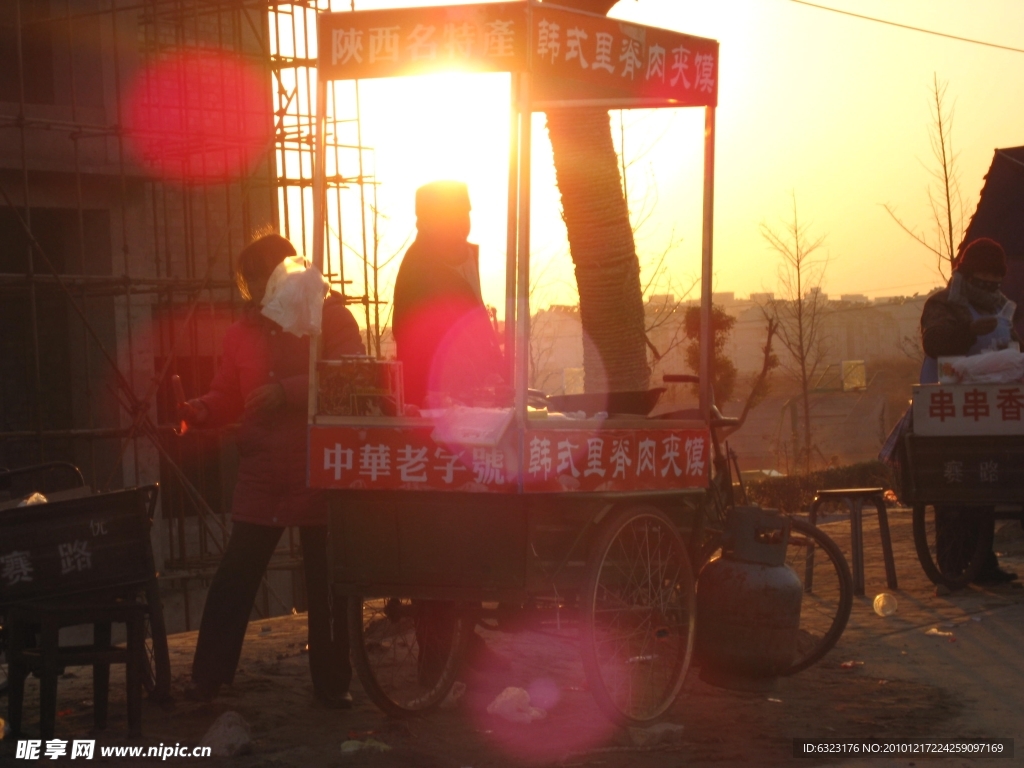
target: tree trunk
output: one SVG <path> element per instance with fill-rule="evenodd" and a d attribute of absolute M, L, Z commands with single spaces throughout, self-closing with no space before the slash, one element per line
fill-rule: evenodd
<path fill-rule="evenodd" d="M 584 336 L 585 391 L 638 390 L 649 387 L 650 370 L 648 364 L 639 265 L 607 110 L 580 108 L 548 111 L 547 118 L 548 130 L 553 149 L 556 174 L 580 298 L 580 313 Z M 615 0 L 560 0 L 559 5 L 604 14 L 615 4 Z"/>

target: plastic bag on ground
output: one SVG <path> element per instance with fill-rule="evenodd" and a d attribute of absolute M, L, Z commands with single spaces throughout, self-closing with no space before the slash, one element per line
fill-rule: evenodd
<path fill-rule="evenodd" d="M 546 717 L 546 712 L 530 705 L 530 695 L 525 689 L 514 687 L 508 687 L 499 694 L 487 707 L 487 713 L 499 716 L 508 721 L 527 724 L 539 719 Z"/>
<path fill-rule="evenodd" d="M 297 336 L 320 334 L 324 299 L 329 292 L 329 283 L 319 271 L 310 265 L 300 256 L 286 257 L 275 269 L 269 278 L 264 296 L 261 302 L 261 313 L 279 325 L 284 330 Z"/>

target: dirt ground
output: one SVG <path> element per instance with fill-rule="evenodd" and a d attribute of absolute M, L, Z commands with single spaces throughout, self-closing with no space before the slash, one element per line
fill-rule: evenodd
<path fill-rule="evenodd" d="M 253 753 L 230 759 L 205 759 L 202 764 L 259 768 L 339 766 L 473 767 L 526 765 L 607 766 L 847 765 L 912 766 L 920 759 L 821 760 L 792 758 L 793 737 L 860 741 L 866 739 L 944 739 L 982 737 L 1014 738 L 1018 750 L 1024 750 L 1024 658 L 1024 590 L 1008 585 L 937 596 L 914 555 L 909 510 L 890 512 L 899 584 L 897 614 L 881 619 L 871 610 L 871 598 L 886 587 L 876 524 L 866 519 L 867 597 L 856 599 L 850 623 L 838 645 L 819 665 L 782 681 L 770 693 L 742 693 L 710 687 L 692 670 L 668 720 L 684 726 L 680 741 L 644 748 L 604 720 L 587 689 L 572 633 L 485 633 L 490 646 L 511 664 L 473 688 L 458 705 L 412 721 L 391 721 L 377 711 L 354 680 L 355 708 L 349 712 L 324 709 L 314 702 L 305 653 L 305 615 L 251 622 L 235 684 L 211 704 L 193 704 L 182 699 L 195 641 L 195 632 L 170 637 L 176 701 L 167 705 L 145 702 L 143 737 L 127 737 L 122 672 L 113 670 L 109 728 L 97 737 L 98 745 L 196 745 L 220 713 L 235 710 L 252 726 Z M 91 677 L 87 668 L 75 668 L 59 682 L 58 738 L 91 738 Z M 529 725 L 512 725 L 486 714 L 486 703 L 507 684 L 543 692 L 550 710 L 546 718 Z M 390 752 L 342 754 L 339 745 L 348 738 L 369 738 L 388 744 Z M 31 736 L 37 729 L 38 686 L 30 679 L 25 730 Z M 1024 543 L 1018 541 L 1001 561 L 1024 576 Z M 824 526 L 849 554 L 849 522 L 837 521 Z M 14 743 L 0 741 L 0 764 L 14 757 Z M 969 759 L 928 760 L 929 765 L 973 765 Z M 1015 760 L 975 761 L 983 765 L 1024 764 L 1020 755 Z M 932 627 L 954 633 L 950 637 L 925 634 Z M 848 670 L 840 665 L 845 661 L 859 662 Z"/>

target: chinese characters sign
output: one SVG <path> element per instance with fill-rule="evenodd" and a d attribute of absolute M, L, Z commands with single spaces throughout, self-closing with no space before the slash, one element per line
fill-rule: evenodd
<path fill-rule="evenodd" d="M 680 106 L 713 105 L 717 103 L 718 67 L 718 45 L 716 41 L 610 19 L 538 6 L 532 12 L 532 49 L 531 70 L 538 75 L 574 81 L 584 81 L 602 89 L 602 96 L 618 93 L 622 96 L 671 99 Z M 542 81 L 537 85 L 542 94 L 547 90 Z"/>
<path fill-rule="evenodd" d="M 915 387 L 913 403 L 914 434 L 926 436 L 963 435 L 1024 435 L 1024 384 L 966 385 L 939 386 L 931 385 Z"/>
<path fill-rule="evenodd" d="M 665 490 L 705 486 L 710 466 L 710 437 L 706 430 L 611 430 L 589 431 L 548 430 L 527 432 L 523 464 L 525 491 L 532 492 Z"/>
<path fill-rule="evenodd" d="M 133 489 L 0 511 L 0 605 L 21 600 L 141 583 L 153 576 L 153 568 L 149 553 L 149 525 L 139 504 L 139 489 Z"/>
<path fill-rule="evenodd" d="M 538 99 L 589 98 L 646 98 L 670 101 L 678 106 L 702 106 L 717 104 L 719 48 L 716 41 L 582 13 L 521 3 L 494 3 L 475 5 L 324 14 L 320 16 L 318 70 L 329 79 L 371 78 L 455 70 L 488 71 L 530 71 L 535 73 Z"/>
<path fill-rule="evenodd" d="M 365 428 L 324 426 L 310 429 L 310 487 L 515 493 L 521 470 L 525 492 L 667 490 L 705 486 L 710 468 L 710 439 L 706 430 L 528 430 L 521 458 L 515 451 L 515 434 L 509 433 L 505 442 L 493 447 L 438 445 L 431 437 L 433 428 Z"/>
<path fill-rule="evenodd" d="M 518 71 L 526 68 L 527 32 L 525 3 L 489 3 L 476 5 L 323 14 L 319 17 L 318 72 L 329 79 L 371 78 L 466 69 L 477 71 Z"/>

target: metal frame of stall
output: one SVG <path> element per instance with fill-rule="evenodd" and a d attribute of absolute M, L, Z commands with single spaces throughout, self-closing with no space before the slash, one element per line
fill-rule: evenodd
<path fill-rule="evenodd" d="M 326 13 L 319 16 L 314 165 L 314 265 L 323 272 L 326 231 L 325 215 L 327 94 L 329 81 L 471 70 L 511 72 L 511 122 L 509 155 L 505 317 L 506 356 L 514 348 L 515 422 L 519 436 L 520 459 L 524 451 L 527 417 L 529 302 L 531 117 L 533 112 L 566 107 L 638 108 L 705 107 L 703 191 L 699 410 L 702 422 L 661 422 L 666 427 L 707 427 L 711 419 L 712 398 L 710 381 L 715 120 L 719 58 L 717 41 L 625 22 L 534 0 L 507 3 Z M 448 49 L 448 56 L 437 57 L 437 39 L 432 59 L 403 54 L 401 34 L 412 28 L 421 43 L 443 23 L 442 32 L 476 30 Z M 309 424 L 317 426 L 319 340 L 313 338 L 310 365 Z M 523 472 L 519 467 L 518 492 L 523 492 Z M 353 424 L 365 425 L 365 419 L 353 419 Z"/>

